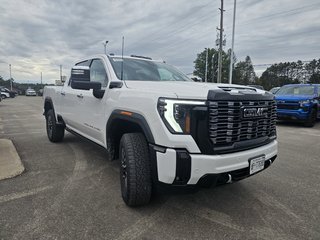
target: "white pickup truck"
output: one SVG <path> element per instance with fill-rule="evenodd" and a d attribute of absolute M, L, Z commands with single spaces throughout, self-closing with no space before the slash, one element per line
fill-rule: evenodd
<path fill-rule="evenodd" d="M 177 187 L 196 186 L 207 186 L 237 181 L 260 172 L 270 166 L 277 156 L 276 123 L 276 107 L 273 95 L 265 91 L 244 86 L 194 82 L 173 67 L 163 62 L 139 56 L 124 57 L 111 55 L 98 55 L 81 60 L 71 69 L 71 77 L 63 86 L 45 87 L 43 97 L 48 139 L 53 142 L 63 141 L 65 130 L 82 136 L 104 147 L 110 160 L 120 159 L 121 192 L 124 202 L 130 206 L 144 205 L 150 201 L 152 190 L 159 186 L 173 186 Z"/>

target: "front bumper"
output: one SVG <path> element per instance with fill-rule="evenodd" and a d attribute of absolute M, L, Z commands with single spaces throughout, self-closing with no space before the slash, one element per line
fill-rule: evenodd
<path fill-rule="evenodd" d="M 282 119 L 300 120 L 306 120 L 309 116 L 309 108 L 308 111 L 304 111 L 303 109 L 293 110 L 281 109 L 277 109 L 277 118 L 281 120 Z"/>
<path fill-rule="evenodd" d="M 226 175 L 237 176 L 232 180 L 239 180 L 249 176 L 249 159 L 262 155 L 265 155 L 266 162 L 265 163 L 265 168 L 269 166 L 274 160 L 277 154 L 277 148 L 278 142 L 275 140 L 268 144 L 254 149 L 227 154 L 215 155 L 189 154 L 187 151 L 167 148 L 157 152 L 157 148 L 153 148 L 155 160 L 153 169 L 156 170 L 157 181 L 168 184 L 175 185 L 194 185 L 199 184 L 202 180 L 208 176 L 214 176 L 223 177 Z"/>

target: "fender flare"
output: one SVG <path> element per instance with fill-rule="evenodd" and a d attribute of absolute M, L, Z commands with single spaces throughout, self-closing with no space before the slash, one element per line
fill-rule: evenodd
<path fill-rule="evenodd" d="M 107 136 L 111 129 L 114 122 L 114 121 L 119 120 L 123 120 L 131 122 L 137 124 L 142 130 L 146 138 L 148 143 L 154 144 L 155 143 L 153 135 L 149 126 L 145 118 L 140 114 L 132 112 L 129 112 L 130 113 L 131 114 L 124 114 L 124 112 L 128 113 L 128 112 L 128 111 L 117 109 L 111 113 L 107 123 L 106 130 Z"/>
<path fill-rule="evenodd" d="M 46 97 L 44 101 L 44 110 L 43 115 L 45 116 L 47 111 L 46 108 L 46 104 L 49 104 L 53 110 L 55 112 L 53 103 L 51 98 L 50 97 Z"/>

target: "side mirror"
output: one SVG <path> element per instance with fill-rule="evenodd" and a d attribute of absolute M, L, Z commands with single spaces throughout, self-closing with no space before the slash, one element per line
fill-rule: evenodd
<path fill-rule="evenodd" d="M 101 89 L 101 85 L 102 86 L 100 82 L 93 82 L 77 81 L 73 81 L 71 82 L 71 86 L 73 89 L 88 90 L 93 89 L 93 93 L 94 97 L 100 99 L 104 96 L 105 90 Z"/>
<path fill-rule="evenodd" d="M 109 89 L 117 88 L 121 88 L 123 85 L 123 81 L 111 81 L 109 85 Z"/>
<path fill-rule="evenodd" d="M 71 87 L 74 89 L 84 90 L 88 90 L 93 89 L 94 91 L 96 90 L 100 90 L 101 88 L 101 83 L 99 82 L 88 82 L 72 80 L 71 83 Z"/>
<path fill-rule="evenodd" d="M 87 84 L 90 84 L 90 68 L 87 66 L 74 66 L 71 71 L 71 88 L 75 89 L 88 90 L 92 88 Z"/>
<path fill-rule="evenodd" d="M 74 66 L 71 71 L 71 88 L 75 89 L 84 90 L 88 90 L 93 89 L 93 94 L 95 97 L 100 99 L 104 96 L 105 90 L 101 89 L 102 87 L 101 83 L 99 82 L 90 81 L 90 68 L 87 66 Z"/>

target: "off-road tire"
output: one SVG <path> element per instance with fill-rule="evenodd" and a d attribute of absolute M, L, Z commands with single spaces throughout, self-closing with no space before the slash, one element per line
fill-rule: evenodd
<path fill-rule="evenodd" d="M 140 133 L 128 133 L 123 135 L 120 141 L 119 153 L 120 165 L 120 177 L 122 198 L 127 205 L 132 207 L 144 205 L 149 203 L 151 198 L 152 188 L 151 172 L 150 165 L 150 161 L 147 141 L 144 135 Z"/>
<path fill-rule="evenodd" d="M 315 125 L 317 118 L 317 109 L 313 108 L 307 120 L 304 124 L 304 126 L 309 127 L 313 127 Z"/>
<path fill-rule="evenodd" d="M 51 108 L 50 110 L 47 111 L 46 116 L 46 127 L 48 139 L 52 142 L 59 142 L 63 141 L 65 128 L 62 126 L 57 125 L 54 112 Z"/>

